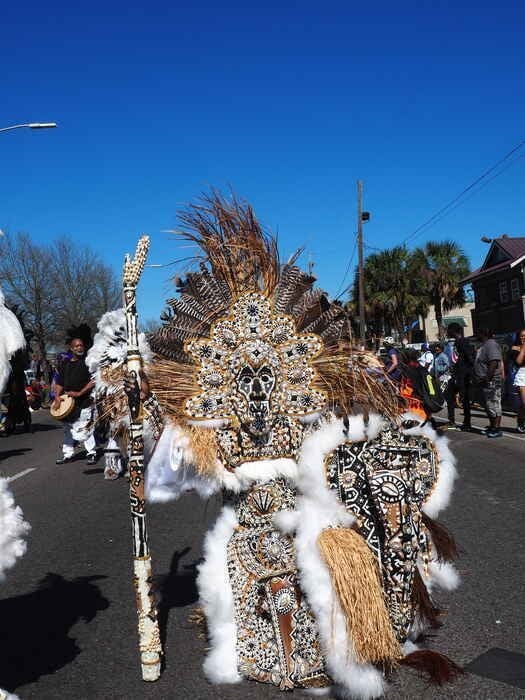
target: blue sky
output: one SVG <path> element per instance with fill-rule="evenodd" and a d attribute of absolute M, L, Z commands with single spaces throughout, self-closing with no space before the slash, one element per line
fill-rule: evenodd
<path fill-rule="evenodd" d="M 1 175 L 0 228 L 11 232 L 26 231 L 41 243 L 67 233 L 87 243 L 119 270 L 124 252 L 133 250 L 138 233 L 147 232 L 152 236 L 151 262 L 164 263 L 186 254 L 164 230 L 176 227 L 176 211 L 210 185 L 225 189 L 229 185 L 253 204 L 260 219 L 279 234 L 283 257 L 305 244 L 305 263 L 312 258 L 320 284 L 333 293 L 339 290 L 353 247 L 355 228 L 355 180 L 364 180 L 364 205 L 373 215 L 365 229 L 366 245 L 381 248 L 397 244 L 525 137 L 524 40 L 525 9 L 522 3 L 379 2 L 373 3 L 326 2 L 208 3 L 150 2 L 140 6 L 127 3 L 35 3 L 31 0 L 16 8 L 14 3 L 2 10 L 0 126 L 29 121 L 58 121 L 58 130 L 37 132 L 21 130 L 0 134 Z M 458 239 L 476 267 L 487 249 L 480 235 L 525 235 L 525 161 L 524 157 L 455 211 L 412 242 L 450 238 Z M 169 276 L 176 270 L 149 269 L 142 283 L 140 309 L 145 318 L 157 317 L 170 290 Z"/>

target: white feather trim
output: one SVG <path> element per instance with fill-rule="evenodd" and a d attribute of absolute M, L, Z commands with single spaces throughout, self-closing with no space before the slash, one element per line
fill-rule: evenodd
<path fill-rule="evenodd" d="M 324 460 L 326 455 L 347 439 L 360 440 L 365 439 L 365 427 L 361 416 L 349 418 L 347 431 L 342 420 L 335 420 L 325 423 L 305 439 L 300 453 L 298 486 L 302 495 L 297 498 L 296 544 L 297 560 L 301 586 L 305 593 L 316 617 L 328 672 L 339 687 L 337 691 L 339 697 L 350 697 L 366 700 L 379 697 L 383 694 L 385 686 L 383 675 L 371 665 L 357 663 L 352 643 L 347 634 L 346 621 L 331 581 L 329 572 L 320 554 L 317 543 L 318 536 L 326 528 L 332 526 L 350 527 L 355 519 L 336 498 L 335 494 L 328 489 L 324 474 Z"/>
<path fill-rule="evenodd" d="M 402 646 L 402 650 L 405 656 L 406 656 L 414 652 L 419 650 L 419 646 L 412 640 L 411 639 L 407 639 Z"/>
<path fill-rule="evenodd" d="M 304 692 L 306 694 L 315 697 L 323 697 L 330 696 L 333 692 L 331 687 L 326 687 L 322 688 L 315 688 L 305 689 Z"/>
<path fill-rule="evenodd" d="M 93 344 L 86 356 L 86 363 L 90 372 L 94 376 L 97 390 L 107 387 L 100 374 L 100 364 L 103 359 L 110 358 L 115 367 L 125 362 L 127 353 L 126 322 L 124 309 L 120 308 L 106 313 L 101 317 L 97 325 L 98 331 L 95 335 Z M 145 364 L 151 363 L 152 355 L 144 333 L 139 333 L 138 337 L 139 345 L 139 350 Z"/>
<path fill-rule="evenodd" d="M 238 523 L 234 511 L 231 507 L 224 507 L 212 530 L 206 536 L 204 543 L 204 561 L 198 568 L 197 585 L 201 604 L 207 619 L 211 648 L 203 664 L 204 673 L 212 683 L 237 683 L 242 680 L 237 667 L 237 626 L 235 621 L 234 600 L 229 578 L 227 558 L 227 545 Z"/>
<path fill-rule="evenodd" d="M 0 394 L 3 392 L 11 371 L 10 360 L 13 354 L 18 350 L 26 347 L 26 341 L 22 329 L 18 320 L 14 314 L 5 306 L 3 293 L 0 288 Z"/>
<path fill-rule="evenodd" d="M 24 538 L 30 530 L 30 525 L 24 520 L 22 511 L 20 507 L 16 505 L 12 494 L 6 479 L 0 477 L 0 580 L 5 579 L 5 572 L 13 566 L 18 558 L 24 554 L 27 546 Z"/>
<path fill-rule="evenodd" d="M 438 457 L 438 476 L 431 493 L 422 507 L 423 512 L 432 518 L 436 518 L 440 512 L 448 506 L 457 474 L 455 466 L 455 459 L 448 446 L 448 440 L 444 437 L 439 437 L 435 431 L 429 424 L 425 424 L 403 431 L 409 435 L 420 435 L 429 439 L 435 446 Z M 409 413 L 402 418 L 414 418 Z"/>
<path fill-rule="evenodd" d="M 428 578 L 422 577 L 430 593 L 435 585 L 447 591 L 453 591 L 460 585 L 460 578 L 459 574 L 451 562 L 441 562 L 433 560 L 428 563 Z"/>
<path fill-rule="evenodd" d="M 321 417 L 321 413 L 320 412 L 316 412 L 314 413 L 302 416 L 297 416 L 298 421 L 304 425 L 308 425 L 318 421 Z"/>
<path fill-rule="evenodd" d="M 270 460 L 261 460 L 253 462 L 246 462 L 240 465 L 232 472 L 222 468 L 220 474 L 221 485 L 228 490 L 237 493 L 247 489 L 252 484 L 256 482 L 261 483 L 265 483 L 273 479 L 280 478 L 284 478 L 292 482 L 296 481 L 298 474 L 297 464 L 294 460 L 287 458 L 281 458 Z"/>
<path fill-rule="evenodd" d="M 379 434 L 386 426 L 386 422 L 383 416 L 376 414 L 370 414 L 368 421 L 365 425 L 366 437 L 367 440 L 372 440 L 376 438 Z"/>
<path fill-rule="evenodd" d="M 4 690 L 0 688 L 0 700 L 20 700 L 19 696 L 11 693 L 8 691 Z"/>
<path fill-rule="evenodd" d="M 186 420 L 187 425 L 193 426 L 201 428 L 212 429 L 219 429 L 224 427 L 229 424 L 229 419 L 205 419 L 201 420 Z"/>
<path fill-rule="evenodd" d="M 146 472 L 146 498 L 152 502 L 165 502 L 176 499 L 183 493 L 195 489 L 201 497 L 208 498 L 220 488 L 219 482 L 215 480 L 206 478 L 196 472 L 192 464 L 193 458 L 188 435 L 178 426 L 169 422 L 165 427 L 148 462 Z"/>
<path fill-rule="evenodd" d="M 284 534 L 288 534 L 290 535 L 294 533 L 297 527 L 300 515 L 297 511 L 279 511 L 273 515 L 273 525 Z"/>

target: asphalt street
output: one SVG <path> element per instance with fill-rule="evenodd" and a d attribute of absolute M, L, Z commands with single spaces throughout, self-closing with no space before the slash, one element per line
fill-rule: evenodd
<path fill-rule="evenodd" d="M 83 459 L 61 466 L 54 465 L 61 441 L 61 428 L 44 410 L 34 415 L 35 433 L 14 435 L 0 440 L 0 472 L 11 479 L 11 487 L 32 528 L 26 553 L 0 586 L 0 617 L 1 625 L 0 686 L 16 692 L 22 700 L 183 698 L 210 699 L 275 699 L 284 697 L 276 688 L 253 683 L 219 687 L 208 684 L 200 669 L 206 642 L 188 618 L 197 604 L 194 569 L 200 558 L 203 535 L 216 516 L 219 500 L 205 503 L 190 494 L 177 503 L 149 508 L 150 542 L 160 601 L 160 619 L 165 641 L 166 665 L 160 681 L 149 685 L 141 681 L 138 661 L 135 605 L 131 577 L 131 540 L 127 481 L 104 482 L 101 464 L 89 468 Z M 458 565 L 463 581 L 456 593 L 438 596 L 448 611 L 446 622 L 429 644 L 470 670 L 458 683 L 444 688 L 430 687 L 409 670 L 401 670 L 392 681 L 388 699 L 425 698 L 498 699 L 525 698 L 525 601 L 523 579 L 525 560 L 523 501 L 525 489 L 525 438 L 514 436 L 491 441 L 478 433 L 449 433 L 460 474 L 452 504 L 441 518 L 454 533 L 463 553 Z M 297 690 L 291 697 L 306 697 Z"/>

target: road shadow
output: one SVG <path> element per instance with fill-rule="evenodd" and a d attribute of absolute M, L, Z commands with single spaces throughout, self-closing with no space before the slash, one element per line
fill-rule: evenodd
<path fill-rule="evenodd" d="M 13 457 L 22 456 L 27 453 L 32 451 L 32 448 L 18 448 L 10 450 L 0 450 L 0 462 L 6 459 Z"/>
<path fill-rule="evenodd" d="M 169 573 L 154 576 L 154 585 L 158 599 L 158 617 L 160 634 L 163 648 L 165 644 L 170 610 L 174 608 L 186 607 L 195 603 L 198 599 L 198 593 L 196 584 L 197 572 L 197 567 L 201 560 L 196 560 L 189 564 L 184 565 L 181 572 L 181 561 L 191 550 L 190 546 L 180 550 L 176 550 L 172 556 Z"/>
<path fill-rule="evenodd" d="M 36 591 L 0 601 L 0 613 L 4 642 L 0 656 L 0 677 L 3 687 L 13 692 L 19 687 L 36 681 L 42 676 L 53 673 L 74 660 L 81 652 L 74 638 L 69 636 L 70 628 L 80 620 L 90 623 L 99 611 L 107 609 L 110 604 L 93 582 L 107 577 L 94 575 L 76 578 L 70 581 L 57 574 L 49 573 L 40 581 Z"/>
<path fill-rule="evenodd" d="M 87 469 L 83 470 L 83 474 L 88 475 L 103 474 L 104 472 L 104 468 L 90 468 L 92 469 Z"/>
<path fill-rule="evenodd" d="M 525 655 L 511 651 L 499 648 L 492 648 L 478 657 L 468 664 L 465 668 L 468 672 L 486 678 L 507 684 L 520 689 L 525 689 Z"/>
<path fill-rule="evenodd" d="M 32 423 L 32 432 L 45 432 L 50 431 L 59 430 L 63 428 L 63 426 L 59 424 L 56 425 L 52 424 L 48 424 Z"/>

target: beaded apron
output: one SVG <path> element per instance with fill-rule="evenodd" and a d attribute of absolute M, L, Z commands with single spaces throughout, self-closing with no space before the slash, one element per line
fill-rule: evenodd
<path fill-rule="evenodd" d="M 228 566 L 235 604 L 237 631 L 237 647 L 239 670 L 244 676 L 262 682 L 273 683 L 282 689 L 322 687 L 332 684 L 325 672 L 316 621 L 298 585 L 293 538 L 278 532 L 272 524 L 272 517 L 277 511 L 295 509 L 295 491 L 281 478 L 263 484 L 256 484 L 247 492 L 231 497 L 229 502 L 235 510 L 239 525 L 228 543 Z"/>

